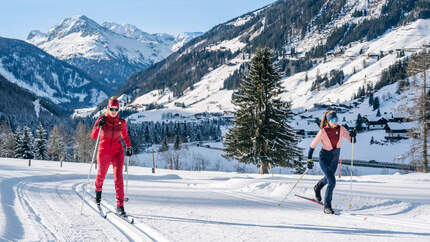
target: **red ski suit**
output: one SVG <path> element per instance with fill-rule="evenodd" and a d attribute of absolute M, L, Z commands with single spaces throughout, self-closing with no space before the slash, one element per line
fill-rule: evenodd
<path fill-rule="evenodd" d="M 97 161 L 98 166 L 97 175 L 95 183 L 96 191 L 102 191 L 102 186 L 110 164 L 112 161 L 117 203 L 117 206 L 123 206 L 124 196 L 123 176 L 124 154 L 124 149 L 121 143 L 121 137 L 125 143 L 126 147 L 130 147 L 131 145 L 127 132 L 126 121 L 118 116 L 114 117 L 107 115 L 104 116 L 105 123 L 101 129 L 99 146 L 98 147 Z M 92 132 L 92 139 L 97 139 L 99 131 L 98 123 L 101 118 L 99 116 L 94 126 Z"/>

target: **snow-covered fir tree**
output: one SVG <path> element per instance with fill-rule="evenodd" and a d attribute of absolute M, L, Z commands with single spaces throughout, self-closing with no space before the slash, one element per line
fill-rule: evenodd
<path fill-rule="evenodd" d="M 48 159 L 47 142 L 47 133 L 42 124 L 40 123 L 37 131 L 36 134 L 37 135 L 34 142 L 34 152 L 35 158 L 40 160 L 44 160 Z"/>
<path fill-rule="evenodd" d="M 21 150 L 22 154 L 21 158 L 26 159 L 33 159 L 34 157 L 34 140 L 33 135 L 29 127 L 25 126 L 24 126 L 21 139 Z"/>
<path fill-rule="evenodd" d="M 14 134 L 9 127 L 9 125 L 5 123 L 3 123 L 0 128 L 2 131 L 0 143 L 0 152 L 1 152 L 0 156 L 5 157 L 14 157 L 15 151 L 15 138 Z"/>
<path fill-rule="evenodd" d="M 284 91 L 280 81 L 280 75 L 275 69 L 272 63 L 272 56 L 269 48 L 257 49 L 257 51 L 251 62 L 251 67 L 248 75 L 241 83 L 238 92 L 233 95 L 232 101 L 236 108 L 234 115 L 234 125 L 227 133 L 225 137 L 226 153 L 227 157 L 236 159 L 241 162 L 246 163 L 252 163 L 260 165 L 260 174 L 268 173 L 268 165 L 288 167 L 301 167 L 300 160 L 302 156 L 302 151 L 298 146 L 299 139 L 290 124 L 293 114 L 291 110 L 291 103 L 282 101 L 280 96 Z"/>

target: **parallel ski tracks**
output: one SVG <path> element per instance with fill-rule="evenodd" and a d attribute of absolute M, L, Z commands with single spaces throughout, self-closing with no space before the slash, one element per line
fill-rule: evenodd
<path fill-rule="evenodd" d="M 340 212 L 339 216 L 343 217 L 347 217 L 356 221 L 364 221 L 364 220 L 378 223 L 382 223 L 391 225 L 404 226 L 417 229 L 422 229 L 426 230 L 430 229 L 430 224 L 424 224 L 408 221 L 401 220 L 395 219 L 397 220 L 381 217 L 383 216 L 371 215 L 362 215 L 349 212 L 344 210 Z M 280 207 L 289 207 L 294 208 L 303 209 L 303 207 L 282 201 L 282 202 L 275 200 L 264 198 L 257 196 L 235 191 L 234 192 L 230 191 L 214 191 L 214 192 L 241 199 L 251 201 L 270 206 L 274 207 L 278 204 L 280 204 Z M 313 212 L 318 212 L 321 214 L 323 213 L 322 209 L 318 209 L 314 208 L 310 205 L 306 205 L 309 210 Z M 329 215 L 323 215 L 326 216 L 331 216 Z"/>
<path fill-rule="evenodd" d="M 113 225 L 127 237 L 134 241 L 158 241 L 163 242 L 168 241 L 164 236 L 150 227 L 136 220 L 133 224 L 131 224 L 115 215 L 114 216 L 115 210 L 114 206 L 102 201 L 101 206 L 107 216 L 106 220 L 110 222 Z M 81 189 L 84 189 L 84 183 L 78 183 L 73 186 L 73 189 L 78 197 L 83 200 L 91 209 L 95 211 L 100 218 L 99 212 L 96 204 L 92 202 L 87 201 L 87 199 L 92 199 L 92 196 L 86 192 L 86 199 L 82 197 Z M 130 219 L 134 216 L 129 215 Z"/>

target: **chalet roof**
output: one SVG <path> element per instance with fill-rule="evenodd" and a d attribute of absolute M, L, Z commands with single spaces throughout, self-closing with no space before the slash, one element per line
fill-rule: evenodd
<path fill-rule="evenodd" d="M 367 119 L 368 122 L 377 122 L 381 120 L 381 119 L 385 119 L 386 121 L 386 118 L 381 116 L 381 117 L 372 116 L 368 116 L 364 118 Z"/>
<path fill-rule="evenodd" d="M 416 123 L 412 122 L 405 123 L 389 122 L 388 121 L 387 126 L 390 130 L 409 130 L 416 127 Z"/>

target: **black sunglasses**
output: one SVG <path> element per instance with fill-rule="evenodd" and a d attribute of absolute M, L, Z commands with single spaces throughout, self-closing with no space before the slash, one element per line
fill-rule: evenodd
<path fill-rule="evenodd" d="M 120 109 L 118 108 L 114 108 L 110 107 L 109 109 L 110 111 L 114 111 L 116 112 Z"/>

